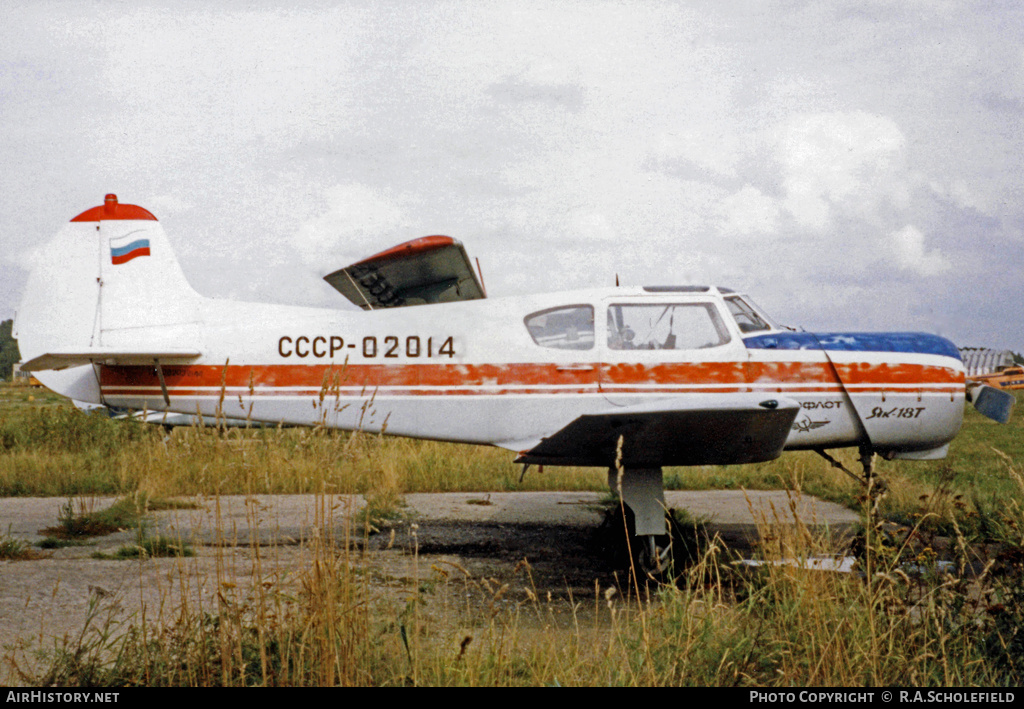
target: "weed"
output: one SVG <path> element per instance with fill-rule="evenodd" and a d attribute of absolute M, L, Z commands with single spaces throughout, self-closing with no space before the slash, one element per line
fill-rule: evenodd
<path fill-rule="evenodd" d="M 92 509 L 93 505 L 91 500 L 69 498 L 61 508 L 57 526 L 46 528 L 41 532 L 57 539 L 70 540 L 106 535 L 132 528 L 141 528 L 144 517 L 148 512 L 162 510 L 195 508 L 196 504 L 190 501 L 152 500 L 145 494 L 136 494 L 116 500 L 109 506 L 96 510 Z"/>
<path fill-rule="evenodd" d="M 48 550 L 73 547 L 84 546 L 92 542 L 80 539 L 68 539 L 49 536 L 41 540 L 36 544 L 39 548 Z"/>
<path fill-rule="evenodd" d="M 38 437 L 48 434 L 38 409 L 26 406 L 0 426 L 6 452 L 0 458 L 0 489 L 82 496 L 116 488 L 126 516 L 110 522 L 120 528 L 137 525 L 154 495 L 313 491 L 324 500 L 305 564 L 291 587 L 279 582 L 255 543 L 250 553 L 256 583 L 245 588 L 226 572 L 230 561 L 219 556 L 215 598 L 200 605 L 185 597 L 159 619 L 124 618 L 97 605 L 83 629 L 50 651 L 46 670 L 22 678 L 28 684 L 88 685 L 631 685 L 852 686 L 856 685 L 975 686 L 1019 685 L 1024 679 L 1024 537 L 1021 417 L 1005 429 L 988 425 L 971 412 L 947 462 L 938 463 L 879 462 L 889 493 L 866 519 L 859 573 L 841 574 L 812 570 L 806 559 L 834 554 L 832 544 L 808 525 L 768 525 L 762 532 L 764 566 L 741 577 L 720 541 L 700 536 L 700 520 L 685 520 L 700 539 L 677 585 L 595 589 L 592 609 L 573 599 L 567 623 L 559 624 L 555 604 L 532 584 L 528 564 L 517 565 L 509 581 L 474 576 L 457 562 L 437 562 L 445 572 L 427 582 L 418 571 L 383 579 L 337 537 L 329 493 L 364 492 L 371 502 L 368 523 L 399 511 L 403 494 L 417 490 L 514 490 L 520 474 L 500 451 L 317 430 L 231 431 L 218 435 L 204 429 L 119 433 L 104 424 L 70 419 L 72 453 L 59 452 Z M 708 467 L 665 471 L 673 486 L 797 489 L 855 506 L 863 491 L 810 454 L 788 454 L 778 461 L 740 468 Z M 551 470 L 527 476 L 521 489 L 606 489 L 606 471 Z M 70 499 L 60 523 L 71 528 L 91 513 L 81 497 Z M 180 587 L 199 585 L 185 564 L 178 564 Z M 623 546 L 622 519 L 607 525 Z M 1007 460 L 992 464 L 994 446 L 1007 453 Z M 956 562 L 949 574 L 935 563 L 944 558 Z"/>
<path fill-rule="evenodd" d="M 79 539 L 85 537 L 102 536 L 138 525 L 140 516 L 138 506 L 131 500 L 126 498 L 116 501 L 109 507 L 96 511 L 91 510 L 88 501 L 69 498 L 61 508 L 56 526 L 41 530 L 45 534 L 61 539 Z"/>
<path fill-rule="evenodd" d="M 0 560 L 10 560 L 12 561 L 34 559 L 38 556 L 31 548 L 30 546 L 23 541 L 12 537 L 9 535 L 0 535 Z"/>
<path fill-rule="evenodd" d="M 97 552 L 92 555 L 93 559 L 119 560 L 156 558 L 163 557 L 193 557 L 195 553 L 191 546 L 185 543 L 161 536 L 143 538 L 138 543 L 122 546 L 112 554 Z"/>

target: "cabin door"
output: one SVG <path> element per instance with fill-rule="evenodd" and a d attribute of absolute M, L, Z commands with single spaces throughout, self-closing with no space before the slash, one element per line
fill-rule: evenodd
<path fill-rule="evenodd" d="M 602 313 L 598 314 L 597 340 L 601 359 L 599 378 L 601 391 L 609 402 L 618 406 L 638 406 L 658 400 L 697 394 L 720 395 L 745 391 L 747 352 L 741 340 L 728 327 L 719 302 L 708 296 L 683 296 L 667 294 L 655 296 L 612 297 L 604 300 Z"/>

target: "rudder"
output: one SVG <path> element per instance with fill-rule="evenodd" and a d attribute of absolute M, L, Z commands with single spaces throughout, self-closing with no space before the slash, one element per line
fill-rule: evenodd
<path fill-rule="evenodd" d="M 188 284 L 159 222 L 150 212 L 138 206 L 118 203 L 116 195 L 108 194 L 103 205 L 86 211 L 74 218 L 38 253 L 17 317 L 16 334 L 24 361 L 49 352 L 109 347 L 132 348 L 164 347 L 184 341 L 195 342 L 201 299 Z M 66 396 L 85 401 L 100 402 L 93 367 L 88 365 L 36 374 L 46 386 Z"/>

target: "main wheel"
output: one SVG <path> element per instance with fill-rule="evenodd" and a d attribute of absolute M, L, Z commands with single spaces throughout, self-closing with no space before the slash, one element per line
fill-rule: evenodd
<path fill-rule="evenodd" d="M 642 575 L 657 581 L 662 582 L 671 579 L 673 570 L 672 537 L 668 535 L 661 536 L 647 535 L 636 539 L 638 548 L 635 556 L 638 572 Z"/>

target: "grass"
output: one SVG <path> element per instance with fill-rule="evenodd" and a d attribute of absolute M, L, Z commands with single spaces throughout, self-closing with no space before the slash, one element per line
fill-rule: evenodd
<path fill-rule="evenodd" d="M 27 402 L 25 392 L 0 386 L 0 496 L 129 495 L 141 490 L 155 498 L 209 494 L 274 494 L 318 492 L 321 482 L 337 492 L 359 492 L 386 498 L 386 486 L 400 488 L 402 493 L 436 491 L 583 489 L 605 489 L 605 473 L 591 469 L 535 468 L 520 482 L 521 471 L 508 452 L 495 449 L 313 429 L 232 429 L 222 435 L 213 428 L 176 428 L 169 436 L 159 427 L 87 414 L 60 402 L 59 398 L 40 394 L 34 403 Z"/>
<path fill-rule="evenodd" d="M 37 558 L 38 554 L 25 542 L 13 537 L 9 533 L 5 535 L 0 535 L 0 560 L 15 561 Z"/>
<path fill-rule="evenodd" d="M 42 549 L 48 550 L 65 548 L 86 546 L 90 544 L 90 541 L 81 539 L 67 539 L 50 536 L 48 536 L 37 543 L 37 546 Z"/>
<path fill-rule="evenodd" d="M 750 571 L 735 567 L 719 540 L 704 538 L 698 520 L 683 520 L 699 539 L 680 584 L 645 588 L 641 583 L 594 590 L 592 596 L 560 604 L 537 590 L 524 561 L 503 581 L 473 575 L 455 562 L 422 569 L 428 562 L 413 555 L 407 580 L 381 577 L 350 541 L 400 509 L 404 494 L 422 491 L 467 491 L 483 502 L 488 491 L 558 489 L 606 491 L 604 470 L 546 468 L 523 479 L 506 451 L 307 429 L 214 431 L 181 428 L 168 435 L 161 428 L 89 417 L 46 397 L 0 389 L 0 494 L 87 496 L 113 493 L 125 500 L 107 523 L 130 527 L 156 500 L 198 494 L 307 493 L 316 495 L 321 509 L 302 569 L 287 579 L 254 543 L 244 578 L 230 575 L 229 551 L 216 546 L 216 593 L 213 601 L 197 603 L 185 594 L 196 580 L 181 547 L 172 550 L 181 597 L 157 617 L 125 618 L 98 599 L 83 630 L 47 652 L 42 668 L 17 676 L 23 684 L 68 686 L 197 685 L 516 685 L 963 686 L 1017 686 L 1024 675 L 1024 415 L 1001 428 L 970 413 L 945 462 L 879 462 L 879 474 L 887 482 L 879 519 L 868 517 L 858 553 L 861 573 L 832 575 L 781 562 Z M 666 469 L 669 487 L 799 490 L 862 509 L 867 501 L 862 487 L 811 453 L 798 453 L 761 465 Z M 804 559 L 833 551 L 812 529 L 798 525 L 763 529 L 764 560 Z M 372 510 L 359 525 L 340 528 L 331 517 L 336 494 L 364 493 Z M 976 575 L 943 575 L 933 563 L 940 552 L 961 570 L 971 565 Z M 66 525 L 78 524 L 84 508 L 70 506 Z M 856 466 L 853 454 L 838 452 L 847 467 Z"/>
<path fill-rule="evenodd" d="M 559 620 L 554 604 L 531 588 L 529 564 L 520 564 L 511 583 L 475 576 L 458 566 L 437 567 L 429 583 L 411 579 L 394 594 L 359 570 L 360 557 L 330 544 L 330 526 L 311 542 L 310 559 L 291 588 L 273 580 L 248 588 L 222 578 L 215 608 L 183 604 L 162 622 L 124 623 L 97 606 L 85 631 L 50 652 L 45 670 L 30 678 L 33 684 L 124 686 L 292 686 L 296 685 L 427 686 L 813 686 L 1017 686 L 1022 678 L 1020 563 L 1002 560 L 973 581 L 975 593 L 968 593 L 966 579 L 924 575 L 913 578 L 875 549 L 876 572 L 868 576 L 807 571 L 798 565 L 770 565 L 748 574 L 735 570 L 719 544 L 711 544 L 686 572 L 686 583 L 625 595 L 616 588 L 595 588 L 592 598 L 574 600 L 569 621 Z M 763 552 L 767 559 L 824 554 L 828 545 L 798 527 L 789 534 L 777 534 Z M 476 598 L 471 609 L 458 599 Z"/>
<path fill-rule="evenodd" d="M 161 499 L 202 494 L 253 494 L 316 493 L 322 483 L 331 492 L 359 492 L 375 498 L 381 508 L 393 509 L 400 495 L 415 492 L 538 490 L 606 490 L 605 471 L 591 468 L 532 468 L 523 478 L 507 450 L 339 432 L 320 429 L 232 429 L 222 435 L 211 429 L 179 428 L 168 435 L 159 427 L 89 415 L 61 403 L 55 395 L 0 386 L 0 495 L 80 496 L 145 494 Z M 904 524 L 913 524 L 920 514 L 936 521 L 954 518 L 963 529 L 983 532 L 1003 500 L 1015 492 L 996 450 L 1015 460 L 1024 459 L 1024 414 L 1019 414 L 1006 426 L 995 425 L 969 408 L 961 435 L 953 442 L 948 459 L 933 462 L 879 461 L 878 470 L 889 486 L 881 507 L 885 516 Z M 744 466 L 711 466 L 665 469 L 665 482 L 668 489 L 797 489 L 855 508 L 863 489 L 811 452 L 789 453 L 770 463 Z M 837 451 L 836 456 L 852 469 L 857 469 L 854 451 Z"/>
<path fill-rule="evenodd" d="M 91 510 L 91 499 L 70 497 L 62 507 L 56 525 L 42 530 L 51 539 L 75 541 L 90 537 L 101 536 L 133 528 L 142 528 L 146 513 L 162 510 L 173 509 L 195 508 L 195 503 L 189 501 L 171 500 L 151 500 L 145 493 L 138 493 L 118 499 L 112 504 L 97 510 Z"/>
<path fill-rule="evenodd" d="M 111 559 L 116 560 L 145 559 L 167 557 L 193 557 L 195 553 L 191 546 L 180 541 L 161 536 L 151 537 L 142 534 L 136 544 L 123 545 L 111 555 L 96 551 L 91 557 L 95 559 Z"/>

